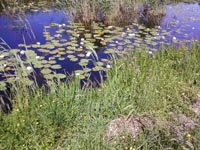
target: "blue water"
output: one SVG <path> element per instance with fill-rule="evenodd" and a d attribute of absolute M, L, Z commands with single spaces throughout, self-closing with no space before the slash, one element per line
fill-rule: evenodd
<path fill-rule="evenodd" d="M 8 44 L 11 48 L 17 48 L 19 43 L 24 43 L 23 36 L 25 37 L 25 41 L 27 45 L 32 44 L 38 42 L 45 43 L 45 39 L 43 35 L 44 27 L 52 23 L 64 24 L 62 23 L 68 24 L 68 20 L 67 16 L 63 14 L 64 13 L 60 10 L 52 10 L 49 12 L 35 12 L 27 13 L 25 17 L 23 18 L 22 16 L 22 21 L 24 18 L 24 23 L 19 20 L 19 18 L 15 17 L 14 18 L 0 15 L 0 37 L 2 37 Z M 33 34 L 30 33 L 32 32 Z"/>
<path fill-rule="evenodd" d="M 161 27 L 173 33 L 173 36 L 177 37 L 180 39 L 184 39 L 191 40 L 191 39 L 200 41 L 200 3 L 179 3 L 177 4 L 172 4 L 167 6 L 166 9 L 166 15 L 163 19 L 161 25 Z M 187 37 L 185 37 L 181 34 L 179 34 L 175 31 L 180 30 L 182 33 L 187 34 Z M 174 22 L 174 25 L 172 25 L 173 23 L 171 22 Z"/>

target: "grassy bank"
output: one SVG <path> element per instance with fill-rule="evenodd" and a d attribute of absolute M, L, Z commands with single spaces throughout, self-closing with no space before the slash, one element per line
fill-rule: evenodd
<path fill-rule="evenodd" d="M 53 84 L 51 88 L 51 92 L 46 94 L 45 90 L 34 88 L 31 93 L 24 87 L 19 85 L 15 87 L 14 108 L 13 112 L 9 114 L 0 113 L 0 149 L 11 150 L 18 149 L 22 150 L 29 149 L 35 149 L 39 150 L 50 149 L 55 149 L 59 150 L 64 149 L 87 149 L 91 150 L 98 149 L 145 149 L 165 149 L 169 148 L 174 149 L 183 149 L 183 146 L 187 147 L 187 141 L 190 140 L 190 144 L 196 149 L 200 149 L 200 129 L 197 128 L 188 133 L 190 139 L 185 138 L 180 142 L 174 140 L 173 134 L 161 130 L 162 126 L 154 129 L 150 132 L 141 133 L 139 137 L 134 140 L 128 137 L 124 137 L 120 140 L 108 143 L 105 139 L 105 133 L 110 121 L 122 115 L 146 115 L 151 114 L 152 116 L 159 117 L 164 121 L 169 119 L 169 112 L 186 114 L 188 116 L 194 117 L 194 113 L 191 111 L 190 107 L 196 96 L 199 91 L 200 83 L 200 66 L 198 62 L 200 61 L 200 44 L 193 46 L 189 52 L 186 48 L 181 48 L 177 51 L 172 48 L 164 49 L 159 53 L 154 56 L 149 56 L 149 54 L 141 50 L 131 53 L 128 58 L 118 60 L 113 67 L 108 73 L 108 80 L 103 83 L 100 88 L 86 89 L 80 89 L 79 81 L 76 80 L 69 85 L 64 83 Z"/>

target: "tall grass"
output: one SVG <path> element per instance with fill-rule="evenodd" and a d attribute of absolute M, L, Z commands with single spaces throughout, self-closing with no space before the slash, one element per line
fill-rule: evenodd
<path fill-rule="evenodd" d="M 143 7 L 153 8 L 155 5 L 153 13 L 152 11 L 151 13 L 151 17 L 154 16 L 155 10 L 159 10 L 155 12 L 159 14 L 160 14 L 160 6 L 160 1 L 153 2 L 150 0 L 146 1 L 122 0 L 84 0 L 86 1 L 78 0 L 54 0 L 48 1 L 44 0 L 40 1 L 34 0 L 18 0 L 16 1 L 0 1 L 0 9 L 4 11 L 4 13 L 10 16 L 12 16 L 18 14 L 22 14 L 23 16 L 23 12 L 29 11 L 32 8 L 43 7 L 51 5 L 53 6 L 57 6 L 66 11 L 67 15 L 71 15 L 73 21 L 78 22 L 84 23 L 86 25 L 90 25 L 91 22 L 96 21 L 100 21 L 110 25 L 110 24 L 125 25 L 133 23 L 131 22 L 136 22 L 138 18 L 142 12 L 140 14 L 140 8 Z M 158 17 L 154 17 L 155 20 Z"/>
<path fill-rule="evenodd" d="M 157 1 L 154 3 L 150 1 L 143 1 L 123 0 L 91 0 L 84 0 L 86 1 L 79 0 L 73 1 L 75 0 L 56 0 L 57 4 L 63 8 L 67 8 L 67 9 L 71 14 L 72 18 L 77 22 L 81 22 L 87 25 L 89 24 L 93 21 L 100 21 L 105 23 L 106 24 L 110 24 L 125 25 L 129 24 L 133 22 L 137 22 L 140 12 L 140 7 L 149 7 L 158 6 L 153 8 L 159 9 L 160 9 L 160 1 Z M 151 16 L 155 15 L 151 12 Z"/>
<path fill-rule="evenodd" d="M 192 117 L 190 107 L 195 98 L 200 86 L 200 66 L 198 62 L 200 61 L 200 45 L 198 44 L 193 46 L 189 52 L 187 48 L 182 48 L 176 51 L 172 48 L 164 49 L 160 52 L 152 56 L 141 50 L 131 53 L 129 57 L 115 61 L 115 66 L 107 73 L 108 79 L 98 88 L 89 88 L 81 89 L 79 81 L 75 79 L 71 84 L 63 83 L 56 83 L 51 85 L 52 91 L 47 94 L 44 89 L 35 88 L 29 93 L 25 86 L 19 84 L 12 90 L 16 95 L 13 102 L 14 106 L 13 112 L 7 115 L 2 113 L 0 115 L 0 145 L 1 149 L 11 150 L 16 149 L 36 149 L 40 150 L 49 149 L 92 149 L 130 149 L 130 147 L 137 149 L 179 149 L 183 146 L 184 142 L 175 142 L 172 134 L 156 129 L 150 132 L 145 132 L 134 140 L 130 139 L 124 139 L 111 143 L 105 140 L 105 135 L 106 129 L 110 121 L 122 115 L 133 115 L 150 114 L 154 116 L 158 116 L 164 120 L 167 120 L 169 112 L 174 112 L 186 114 Z M 190 132 L 195 140 L 191 142 L 195 149 L 200 149 L 200 129 L 198 128 Z"/>

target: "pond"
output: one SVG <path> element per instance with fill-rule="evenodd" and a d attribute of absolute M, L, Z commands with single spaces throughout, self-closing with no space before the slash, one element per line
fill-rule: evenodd
<path fill-rule="evenodd" d="M 161 18 L 160 25 L 150 28 L 144 25 L 134 22 L 130 25 L 122 27 L 112 26 L 107 26 L 101 23 L 92 23 L 91 27 L 86 27 L 79 23 L 75 23 L 71 22 L 69 17 L 60 10 L 52 8 L 44 11 L 34 10 L 27 12 L 21 17 L 14 16 L 0 15 L 0 65 L 1 79 L 0 86 L 1 90 L 5 90 L 7 83 L 11 83 L 15 82 L 21 78 L 23 78 L 23 83 L 30 86 L 34 83 L 35 77 L 38 85 L 46 84 L 50 85 L 55 78 L 64 81 L 69 80 L 72 74 L 80 80 L 83 85 L 88 78 L 96 85 L 102 80 L 106 78 L 106 70 L 112 68 L 112 61 L 109 60 L 115 56 L 120 57 L 124 57 L 127 55 L 127 51 L 131 51 L 139 49 L 144 49 L 151 55 L 156 52 L 159 51 L 160 47 L 169 45 L 180 46 L 185 45 L 189 46 L 192 41 L 200 41 L 200 3 L 196 2 L 192 3 L 182 3 L 170 4 L 166 6 L 166 15 Z"/>

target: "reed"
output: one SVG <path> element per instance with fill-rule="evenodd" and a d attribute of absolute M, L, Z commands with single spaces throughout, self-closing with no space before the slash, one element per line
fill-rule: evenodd
<path fill-rule="evenodd" d="M 21 12 L 28 11 L 31 7 L 35 7 L 35 6 L 39 7 L 52 6 L 59 7 L 64 10 L 64 11 L 68 16 L 70 13 L 71 19 L 75 22 L 80 22 L 86 25 L 90 25 L 92 21 L 103 22 L 108 25 L 115 25 L 122 26 L 130 24 L 134 22 L 145 22 L 149 26 L 159 25 L 160 21 L 165 14 L 163 7 L 170 1 L 162 1 L 146 0 L 140 1 L 136 0 L 84 0 L 86 1 L 78 0 L 53 0 L 49 1 L 43 0 L 44 1 L 32 0 L 25 0 L 7 1 L 3 0 L 0 2 L 1 10 L 10 15 L 20 14 Z"/>

